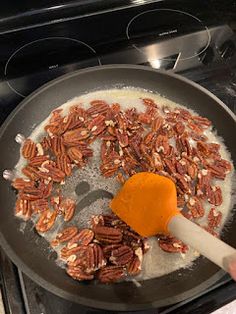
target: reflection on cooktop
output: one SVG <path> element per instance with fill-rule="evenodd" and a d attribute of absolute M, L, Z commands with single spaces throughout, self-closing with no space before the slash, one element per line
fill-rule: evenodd
<path fill-rule="evenodd" d="M 189 59 L 195 57 L 205 51 L 209 45 L 211 38 L 209 30 L 200 19 L 189 13 L 177 10 L 167 9 L 161 9 L 149 10 L 138 14 L 131 19 L 127 26 L 126 31 L 127 38 L 131 40 L 134 47 L 142 53 L 149 55 L 149 59 L 154 60 L 158 58 L 169 60 L 174 60 L 171 56 L 166 57 L 165 51 L 170 44 L 170 41 L 174 51 L 171 53 L 174 54 L 178 51 L 179 56 L 178 59 L 181 60 Z M 191 37 L 191 46 L 186 41 L 190 40 Z M 148 41 L 149 45 L 148 47 L 144 44 Z"/>
<path fill-rule="evenodd" d="M 45 83 L 59 76 L 72 71 L 90 66 L 100 65 L 100 60 L 96 55 L 95 50 L 87 44 L 76 39 L 63 37 L 50 37 L 48 38 L 44 38 L 30 42 L 17 49 L 9 58 L 5 66 L 5 75 L 7 79 L 9 87 L 16 93 L 21 96 L 24 97 Z M 21 78 L 19 80 L 19 73 Z M 28 65 L 29 60 L 30 60 L 30 64 Z"/>

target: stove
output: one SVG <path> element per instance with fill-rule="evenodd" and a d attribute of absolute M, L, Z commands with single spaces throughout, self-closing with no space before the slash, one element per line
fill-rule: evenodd
<path fill-rule="evenodd" d="M 27 96 L 41 85 L 59 76 L 82 68 L 107 64 L 139 64 L 180 74 L 196 82 L 206 88 L 222 100 L 232 111 L 236 114 L 236 1 L 197 1 L 177 0 L 173 1 L 123 0 L 119 1 L 91 0 L 70 1 L 66 0 L 39 1 L 36 5 L 30 2 L 18 3 L 10 2 L 0 13 L 0 124 L 4 121 L 11 111 Z M 62 299 L 43 289 L 24 274 L 7 258 L 4 252 L 0 252 L 0 283 L 5 312 L 16 314 L 39 314 L 110 313 L 106 311 L 102 311 L 84 307 Z M 209 313 L 236 298 L 236 284 L 226 275 L 220 281 L 199 295 L 169 307 L 147 311 L 139 313 L 182 313 Z"/>

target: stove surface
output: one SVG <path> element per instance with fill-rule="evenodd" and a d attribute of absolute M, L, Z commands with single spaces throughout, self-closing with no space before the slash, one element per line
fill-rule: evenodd
<path fill-rule="evenodd" d="M 104 6 L 104 1 L 100 1 L 100 11 L 94 12 L 99 6 L 99 1 L 89 1 L 88 11 L 80 9 L 84 1 L 78 1 L 76 5 L 71 1 L 63 1 L 59 2 L 54 0 L 45 5 L 41 2 L 41 7 L 33 8 L 30 13 L 36 16 L 36 22 L 23 25 L 20 21 L 21 14 L 29 15 L 25 8 L 20 7 L 18 11 L 11 8 L 0 16 L 0 43 L 1 47 L 0 60 L 0 124 L 4 121 L 9 114 L 26 96 L 45 83 L 61 75 L 86 67 L 107 64 L 139 64 L 180 74 L 200 84 L 222 100 L 236 114 L 236 1 L 228 1 L 224 4 L 219 1 L 148 1 L 120 1 L 120 8 L 115 7 L 115 1 L 111 1 L 110 10 Z M 43 289 L 18 270 L 2 252 L 0 256 L 1 274 L 1 283 L 4 303 L 7 313 L 51 314 L 102 313 L 102 311 L 86 308 L 62 299 Z M 221 281 L 200 295 L 170 307 L 152 310 L 144 313 L 209 313 L 236 298 L 236 284 L 226 275 Z M 57 15 L 50 15 L 49 6 L 56 7 L 59 13 L 62 8 L 65 16 L 59 19 Z M 48 18 L 41 15 L 47 10 Z M 92 15 L 91 5 L 96 5 Z M 6 27 L 12 20 L 11 27 Z M 73 7 L 73 17 L 70 12 Z"/>

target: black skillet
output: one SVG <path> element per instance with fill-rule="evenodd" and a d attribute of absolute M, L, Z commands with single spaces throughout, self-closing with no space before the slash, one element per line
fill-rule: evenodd
<path fill-rule="evenodd" d="M 138 310 L 164 306 L 189 298 L 207 288 L 223 276 L 224 272 L 208 260 L 202 257 L 198 258 L 192 269 L 179 270 L 159 278 L 148 280 L 141 283 L 141 287 L 136 287 L 134 283 L 126 282 L 109 285 L 76 282 L 66 275 L 65 271 L 55 264 L 55 254 L 49 251 L 49 247 L 45 240 L 37 235 L 29 222 L 24 233 L 20 231 L 20 225 L 22 221 L 14 217 L 13 210 L 16 197 L 8 182 L 1 178 L 0 201 L 1 208 L 0 213 L 0 242 L 2 247 L 16 265 L 32 279 L 43 287 L 64 298 L 85 305 L 98 308 L 114 310 Z M 27 136 L 31 133 L 34 125 L 39 123 L 47 117 L 52 110 L 72 98 L 90 91 L 115 87 L 130 86 L 141 88 L 157 92 L 178 103 L 185 105 L 211 120 L 219 135 L 223 137 L 226 145 L 231 153 L 234 164 L 236 166 L 236 147 L 235 143 L 236 127 L 236 119 L 232 112 L 218 99 L 208 91 L 196 84 L 182 77 L 168 73 L 154 70 L 147 67 L 128 65 L 109 65 L 81 70 L 61 77 L 48 83 L 26 98 L 11 114 L 2 126 L 0 132 L 0 169 L 2 173 L 4 169 L 12 169 L 19 158 L 19 146 L 14 140 L 16 134 L 21 133 Z M 223 233 L 223 240 L 236 248 L 236 217 L 234 213 L 231 225 Z"/>

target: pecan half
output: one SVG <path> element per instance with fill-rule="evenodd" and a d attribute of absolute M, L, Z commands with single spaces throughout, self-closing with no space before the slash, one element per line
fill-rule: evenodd
<path fill-rule="evenodd" d="M 79 128 L 77 129 L 71 130 L 64 133 L 63 136 L 63 141 L 64 145 L 69 146 L 75 146 L 79 144 L 80 144 L 81 141 L 88 138 L 90 135 L 89 131 L 87 129 L 83 128 Z"/>
<path fill-rule="evenodd" d="M 133 250 L 129 247 L 125 245 L 124 245 L 114 249 L 111 253 L 110 262 L 118 266 L 124 266 L 126 265 L 132 260 L 133 256 Z"/>
<path fill-rule="evenodd" d="M 40 217 L 35 227 L 37 231 L 42 233 L 46 232 L 51 229 L 55 222 L 57 215 L 56 211 L 51 212 L 50 210 L 45 210 L 47 211 L 42 212 Z"/>
<path fill-rule="evenodd" d="M 78 163 L 79 163 L 83 160 L 83 156 L 82 151 L 78 148 L 80 147 L 71 147 L 67 150 L 67 154 L 71 161 L 77 164 Z"/>
<path fill-rule="evenodd" d="M 60 232 L 57 234 L 55 239 L 51 242 L 52 246 L 55 246 L 61 243 L 68 241 L 74 237 L 78 232 L 78 228 L 75 226 L 72 226 L 65 228 Z"/>
<path fill-rule="evenodd" d="M 88 274 L 83 271 L 81 267 L 77 266 L 75 267 L 71 266 L 69 267 L 68 267 L 66 271 L 68 275 L 72 277 L 74 279 L 80 281 L 87 280 L 91 280 L 95 277 L 94 276 L 93 274 Z"/>
<path fill-rule="evenodd" d="M 106 261 L 103 255 L 103 253 L 102 248 L 97 244 L 93 243 L 89 245 L 87 251 L 86 250 L 87 256 L 87 261 L 85 267 L 85 272 L 88 273 L 92 273 L 105 266 L 106 265 Z"/>
<path fill-rule="evenodd" d="M 41 199 L 39 199 L 31 202 L 31 206 L 34 213 L 40 213 L 44 211 L 49 210 L 49 205 L 47 200 L 43 198 Z"/>
<path fill-rule="evenodd" d="M 60 136 L 55 136 L 50 139 L 51 144 L 50 147 L 53 152 L 56 156 L 61 155 L 65 153 L 65 147 L 63 143 L 62 137 Z"/>
<path fill-rule="evenodd" d="M 19 198 L 18 198 L 15 205 L 15 214 L 18 215 L 22 215 L 25 220 L 27 220 L 31 217 L 32 213 L 31 202 L 28 200 L 23 199 Z"/>
<path fill-rule="evenodd" d="M 221 223 L 222 219 L 222 214 L 221 212 L 216 210 L 215 208 L 211 208 L 208 215 L 207 220 L 208 218 L 208 224 L 209 228 L 213 229 L 219 227 Z"/>
<path fill-rule="evenodd" d="M 98 274 L 98 278 L 101 283 L 110 283 L 115 282 L 121 279 L 125 276 L 125 273 L 123 267 L 117 266 L 108 266 L 99 270 Z"/>
<path fill-rule="evenodd" d="M 34 186 L 34 182 L 29 179 L 17 178 L 13 180 L 11 185 L 16 189 L 19 190 L 24 190 L 26 188 L 33 188 Z"/>
<path fill-rule="evenodd" d="M 96 226 L 94 229 L 95 237 L 99 242 L 106 243 L 117 243 L 121 242 L 122 238 L 122 232 L 118 229 L 113 228 L 109 227 L 100 226 Z"/>
<path fill-rule="evenodd" d="M 88 229 L 82 229 L 79 233 L 68 242 L 67 247 L 69 249 L 73 248 L 77 246 L 86 246 L 90 243 L 91 243 L 94 237 L 94 232 L 92 230 Z"/>
<path fill-rule="evenodd" d="M 139 258 L 137 257 L 139 256 L 134 256 L 134 257 L 127 266 L 127 271 L 129 275 L 134 276 L 140 273 L 141 271 L 141 262 Z"/>
<path fill-rule="evenodd" d="M 24 158 L 29 159 L 35 157 L 37 153 L 37 148 L 35 143 L 30 139 L 26 139 L 23 145 L 22 150 L 22 154 Z"/>
<path fill-rule="evenodd" d="M 212 186 L 214 187 L 208 186 L 206 190 L 206 193 L 208 202 L 216 206 L 218 206 L 222 204 L 223 200 L 221 188 L 218 186 Z"/>
<path fill-rule="evenodd" d="M 57 156 L 56 162 L 58 169 L 59 169 L 64 172 L 66 176 L 70 176 L 72 171 L 72 167 L 69 159 L 67 155 L 66 154 L 62 154 Z"/>
<path fill-rule="evenodd" d="M 160 240 L 158 241 L 160 248 L 166 252 L 171 253 L 178 253 L 176 252 L 186 253 L 188 249 L 188 246 L 183 243 L 183 242 L 179 240 L 174 237 L 170 236 L 164 236 L 158 239 Z"/>
<path fill-rule="evenodd" d="M 29 159 L 29 166 L 38 167 L 40 167 L 42 163 L 48 160 L 49 160 L 49 156 L 43 155 L 38 155 L 40 156 L 36 156 Z"/>
<path fill-rule="evenodd" d="M 203 217 L 205 212 L 202 204 L 201 200 L 200 200 L 196 197 L 191 197 L 187 203 L 187 207 L 190 211 L 193 218 L 198 218 Z"/>
<path fill-rule="evenodd" d="M 64 221 L 69 221 L 71 220 L 73 216 L 75 211 L 76 205 L 75 201 L 69 198 L 66 198 L 62 200 L 59 206 L 59 210 L 63 213 L 64 213 Z"/>

